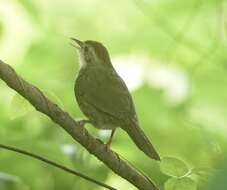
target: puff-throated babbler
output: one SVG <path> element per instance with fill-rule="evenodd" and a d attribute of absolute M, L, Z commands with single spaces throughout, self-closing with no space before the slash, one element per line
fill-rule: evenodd
<path fill-rule="evenodd" d="M 118 127 L 122 128 L 131 138 L 140 150 L 141 150 L 149 157 L 156 160 L 161 160 L 155 149 L 143 131 L 140 127 L 132 98 L 126 85 L 119 75 L 118 75 L 111 62 L 109 54 L 106 48 L 101 43 L 94 41 L 82 41 L 72 38 L 76 45 L 73 45 L 79 50 L 81 66 L 78 76 L 77 76 L 74 89 L 77 102 L 81 110 L 89 120 L 89 122 L 97 128 L 102 129 L 112 129 L 111 137 L 106 145 L 110 145 L 115 129 Z"/>

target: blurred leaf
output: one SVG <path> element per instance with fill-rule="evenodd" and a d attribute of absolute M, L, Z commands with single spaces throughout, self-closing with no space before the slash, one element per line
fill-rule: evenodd
<path fill-rule="evenodd" d="M 3 23 L 2 23 L 0 19 L 0 40 L 2 38 L 4 29 Z"/>
<path fill-rule="evenodd" d="M 33 110 L 34 110 L 34 109 L 27 100 L 17 93 L 13 96 L 10 107 L 11 112 L 10 110 L 10 117 L 12 120 L 25 115 L 29 112 Z"/>
<path fill-rule="evenodd" d="M 204 1 L 200 0 L 182 1 L 178 0 L 160 1 L 156 0 L 104 1 L 97 0 L 91 1 L 77 0 L 58 1 L 44 0 L 0 0 L 0 58 L 14 65 L 19 72 L 29 81 L 43 87 L 45 93 L 52 100 L 63 107 L 62 100 L 67 111 L 78 117 L 83 115 L 76 104 L 72 104 L 74 97 L 72 89 L 75 75 L 79 68 L 79 64 L 75 64 L 75 52 L 68 44 L 68 37 L 75 36 L 83 40 L 90 39 L 100 41 L 110 50 L 111 58 L 133 57 L 128 61 L 119 64 L 135 63 L 137 68 L 144 67 L 142 77 L 145 83 L 132 93 L 141 124 L 149 138 L 153 138 L 164 153 L 183 156 L 198 168 L 192 169 L 182 164 L 181 160 L 166 162 L 164 157 L 161 169 L 165 174 L 160 173 L 156 167 L 146 167 L 140 156 L 135 157 L 137 150 L 129 139 L 125 141 L 125 134 L 122 130 L 118 130 L 113 148 L 134 163 L 139 163 L 139 168 L 145 171 L 159 184 L 164 184 L 168 175 L 179 179 L 170 179 L 165 186 L 170 189 L 173 183 L 178 189 L 187 190 L 186 184 L 192 184 L 190 179 L 183 179 L 192 173 L 201 190 L 205 184 L 204 190 L 226 190 L 227 183 L 226 160 L 220 165 L 220 156 L 227 146 L 226 130 L 227 116 L 227 91 L 225 86 L 227 82 L 227 56 L 226 52 L 227 32 L 226 16 L 227 10 L 227 3 L 223 0 L 216 0 Z M 62 144 L 73 144 L 70 136 L 55 127 L 50 126 L 56 125 L 40 114 L 27 113 L 26 107 L 23 102 L 27 102 L 21 97 L 21 106 L 17 100 L 7 110 L 11 91 L 0 80 L 0 141 L 20 145 L 29 150 L 34 150 L 44 153 L 49 158 L 74 167 L 83 173 L 89 173 L 102 181 L 109 180 L 110 184 L 116 185 L 120 189 L 132 189 L 129 183 L 121 183 L 120 179 L 113 175 L 97 159 L 92 157 L 80 144 L 75 151 L 70 154 L 70 149 L 63 150 L 68 156 L 59 150 Z M 100 189 L 92 184 L 59 171 L 40 164 L 26 158 L 14 156 L 0 151 L 1 156 L 0 165 L 0 171 L 6 171 L 17 176 L 29 186 L 27 190 Z M 164 97 L 163 84 L 173 98 L 178 98 L 184 94 L 188 95 L 188 100 L 183 107 L 173 107 Z M 0 190 L 12 190 L 15 183 L 0 179 Z M 179 72 L 174 73 L 173 78 L 168 73 L 169 68 L 183 71 L 187 79 L 182 78 Z M 208 167 L 219 166 L 220 170 L 213 172 L 201 167 L 206 163 Z M 26 116 L 12 122 L 8 118 L 9 114 L 14 117 Z M 93 127 L 86 126 L 93 135 L 99 131 Z M 126 76 L 133 78 L 135 84 L 135 73 L 130 74 L 126 68 Z M 44 81 L 49 81 L 45 85 L 40 84 L 39 77 Z M 20 34 L 26 34 L 20 42 Z M 160 66 L 164 69 L 160 71 L 155 68 Z M 41 143 L 41 146 L 34 144 L 36 142 Z M 150 83 L 150 76 L 154 82 Z M 178 82 L 173 85 L 172 80 Z"/>
<path fill-rule="evenodd" d="M 196 190 L 197 188 L 196 182 L 191 179 L 192 178 L 185 177 L 183 178 L 179 178 L 181 179 L 176 178 L 172 178 L 170 179 L 164 184 L 165 190 Z"/>
<path fill-rule="evenodd" d="M 206 190 L 226 190 L 227 184 L 227 179 L 226 181 L 227 177 L 226 178 L 227 174 L 227 163 L 226 165 L 227 160 L 226 158 L 221 162 L 222 163 L 218 165 L 218 169 L 216 169 L 212 176 L 212 177 L 208 178 L 210 179 L 206 181 L 206 185 L 201 189 Z"/>
<path fill-rule="evenodd" d="M 33 106 L 24 98 L 20 95 L 17 92 L 13 97 L 10 107 L 11 107 L 10 117 L 12 120 L 25 115 L 29 112 L 33 110 L 34 110 Z M 64 108 L 64 106 L 62 102 L 55 93 L 52 92 L 48 90 L 43 90 L 47 97 L 55 103 L 56 103 L 62 108 Z"/>
<path fill-rule="evenodd" d="M 25 189 L 25 187 L 21 181 L 17 176 L 10 175 L 5 173 L 1 173 L 0 171 L 0 189 L 3 190 L 20 190 Z"/>
<path fill-rule="evenodd" d="M 182 161 L 178 159 L 171 157 L 165 157 L 163 158 L 162 159 L 160 164 L 160 168 L 163 173 L 169 176 L 177 177 L 181 177 L 185 175 L 189 172 L 189 170 L 186 164 Z"/>
<path fill-rule="evenodd" d="M 214 169 L 206 167 L 200 167 L 196 168 L 193 168 L 191 172 L 192 174 L 196 174 L 201 180 L 207 180 L 215 171 Z"/>
<path fill-rule="evenodd" d="M 39 12 L 34 2 L 34 1 L 23 0 L 19 0 L 19 2 L 25 9 L 33 18 L 37 20 L 39 13 Z"/>
<path fill-rule="evenodd" d="M 13 181 L 14 182 L 19 180 L 18 177 L 4 173 L 0 172 L 0 180 L 5 181 Z"/>

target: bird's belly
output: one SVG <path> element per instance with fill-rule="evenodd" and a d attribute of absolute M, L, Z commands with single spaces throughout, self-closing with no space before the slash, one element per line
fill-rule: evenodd
<path fill-rule="evenodd" d="M 118 127 L 120 122 L 111 116 L 102 112 L 92 105 L 88 104 L 85 103 L 87 102 L 83 102 L 82 105 L 80 103 L 80 107 L 82 111 L 85 115 L 91 122 L 96 128 L 101 129 L 114 129 Z"/>
<path fill-rule="evenodd" d="M 102 102 L 109 101 L 111 101 L 111 99 L 103 98 L 102 94 L 100 95 L 99 93 L 107 93 L 104 91 L 108 89 L 101 89 L 101 90 L 98 88 L 96 83 L 99 83 L 96 78 L 91 78 L 95 76 L 93 76 L 89 69 L 83 69 L 79 74 L 79 75 L 76 80 L 75 87 L 74 85 L 75 94 L 78 104 L 81 110 L 84 114 L 91 122 L 96 128 L 103 129 L 114 129 L 120 126 L 122 122 L 116 115 L 114 108 L 113 111 L 113 115 L 110 111 L 108 111 L 112 109 L 109 107 L 105 107 L 106 105 Z M 99 84 L 102 85 L 102 83 Z"/>
<path fill-rule="evenodd" d="M 110 123 L 95 123 L 93 124 L 96 128 L 101 129 L 107 129 L 112 130 L 117 128 L 117 126 Z"/>
<path fill-rule="evenodd" d="M 116 128 L 119 127 L 119 121 L 115 118 L 110 115 L 107 114 L 98 109 L 94 106 L 86 101 L 85 94 L 87 93 L 79 88 L 76 88 L 79 86 L 75 86 L 75 93 L 78 104 L 81 110 L 88 119 L 89 119 L 93 126 L 99 129 L 111 129 L 111 130 Z"/>

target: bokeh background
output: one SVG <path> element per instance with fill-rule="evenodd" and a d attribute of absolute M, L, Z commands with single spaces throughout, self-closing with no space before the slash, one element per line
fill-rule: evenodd
<path fill-rule="evenodd" d="M 186 175 L 177 177 L 160 169 L 159 163 L 151 160 L 138 150 L 126 134 L 122 130 L 118 129 L 112 145 L 113 149 L 156 182 L 161 189 L 170 190 L 191 190 L 226 189 L 227 163 L 225 158 L 227 145 L 227 89 L 227 0 L 192 0 L 188 1 L 176 0 L 114 0 L 110 1 L 102 0 L 0 0 L 0 59 L 14 67 L 18 73 L 44 91 L 47 96 L 76 118 L 83 118 L 74 98 L 73 86 L 79 67 L 78 56 L 75 49 L 70 44 L 70 37 L 75 37 L 82 40 L 96 40 L 102 42 L 109 50 L 114 66 L 127 83 L 132 94 L 141 125 L 144 130 L 155 146 L 162 157 L 171 157 L 187 165 L 188 171 Z M 135 189 L 132 185 L 117 176 L 76 142 L 63 130 L 43 115 L 34 110 L 26 101 L 6 86 L 4 82 L 0 81 L 0 143 L 17 146 L 63 164 L 119 189 Z M 72 190 L 103 189 L 84 180 L 24 156 L 1 149 L 0 154 L 0 190 L 57 190 L 68 189 Z M 88 130 L 96 137 L 106 141 L 111 132 L 96 130 L 91 126 L 87 126 Z M 186 176 L 187 180 L 179 185 L 170 185 Z"/>

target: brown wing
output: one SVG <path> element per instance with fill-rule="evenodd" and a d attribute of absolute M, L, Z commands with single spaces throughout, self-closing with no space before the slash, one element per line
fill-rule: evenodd
<path fill-rule="evenodd" d="M 134 107 L 131 96 L 127 87 L 122 79 L 118 75 L 115 71 L 111 69 L 107 70 L 106 68 L 86 68 L 86 77 L 80 79 L 78 78 L 80 85 L 80 91 L 83 95 L 83 101 L 91 105 L 93 105 L 98 109 L 113 116 L 114 117 L 119 119 L 123 119 L 126 117 L 135 117 L 135 112 Z M 84 76 L 82 72 L 81 74 L 82 77 Z"/>

